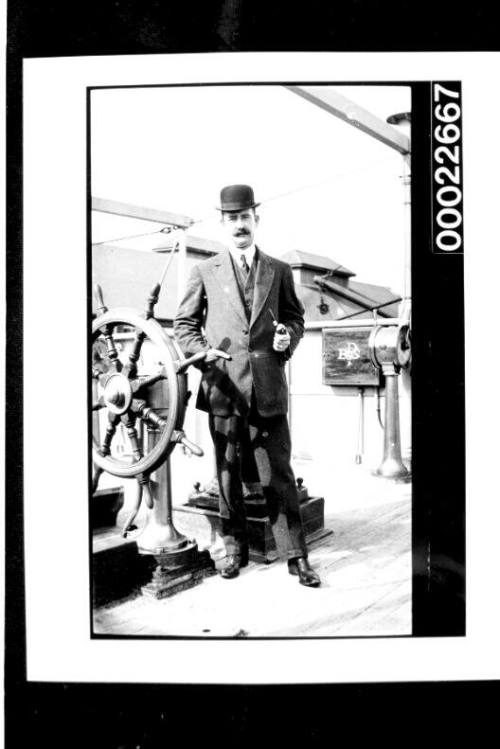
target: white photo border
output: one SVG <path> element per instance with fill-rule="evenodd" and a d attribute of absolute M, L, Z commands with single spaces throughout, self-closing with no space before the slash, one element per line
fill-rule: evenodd
<path fill-rule="evenodd" d="M 23 68 L 24 218 L 24 435 L 25 465 L 24 482 L 27 675 L 29 681 L 165 683 L 326 683 L 498 679 L 500 668 L 496 633 L 500 610 L 495 591 L 499 564 L 495 547 L 500 507 L 494 496 L 495 439 L 489 439 L 484 424 L 487 413 L 493 425 L 498 408 L 484 384 L 484 361 L 491 349 L 489 328 L 477 318 L 486 320 L 494 309 L 496 272 L 491 268 L 497 208 L 493 177 L 500 162 L 496 127 L 500 106 L 495 95 L 495 73 L 499 61 L 497 53 L 213 53 L 189 55 L 153 55 L 25 59 Z M 462 81 L 465 202 L 464 236 L 466 281 L 467 483 L 467 636 L 458 638 L 220 641 L 157 640 L 97 640 L 90 637 L 88 542 L 88 477 L 86 352 L 87 310 L 87 88 L 101 86 L 225 83 L 340 82 L 390 83 L 455 79 Z M 55 373 L 49 362 L 52 350 L 66 365 Z"/>

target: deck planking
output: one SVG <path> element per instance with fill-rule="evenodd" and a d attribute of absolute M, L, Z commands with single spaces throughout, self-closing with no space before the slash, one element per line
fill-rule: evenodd
<path fill-rule="evenodd" d="M 251 562 L 234 580 L 225 580 L 217 576 L 205 578 L 201 584 L 161 601 L 140 595 L 112 605 L 96 609 L 94 613 L 94 631 L 96 635 L 171 636 L 215 638 L 258 637 L 318 637 L 405 636 L 411 633 L 411 489 L 407 485 L 391 487 L 389 491 L 373 493 L 364 505 L 331 511 L 325 517 L 325 526 L 334 530 L 333 534 L 311 546 L 309 552 L 310 561 L 323 580 L 319 589 L 310 589 L 298 584 L 297 578 L 288 574 L 286 563 L 281 561 L 268 565 Z"/>

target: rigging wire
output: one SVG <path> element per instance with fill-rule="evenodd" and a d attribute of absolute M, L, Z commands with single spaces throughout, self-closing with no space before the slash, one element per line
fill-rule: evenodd
<path fill-rule="evenodd" d="M 383 163 L 388 163 L 391 159 L 385 158 L 370 163 L 369 165 L 358 169 L 335 174 L 327 179 L 314 183 L 307 184 L 265 199 L 260 202 L 260 205 L 266 205 L 272 202 L 295 194 L 303 191 L 316 188 L 355 175 L 368 172 Z M 91 243 L 95 246 L 110 243 L 114 243 L 149 236 L 153 236 L 158 233 L 168 234 L 172 229 L 172 225 L 165 225 L 161 229 L 149 232 L 108 239 L 102 241 Z M 193 220 L 188 228 L 213 218 L 214 213 L 211 213 Z"/>
<path fill-rule="evenodd" d="M 147 236 L 152 236 L 158 233 L 164 233 L 164 227 L 162 229 L 144 233 L 138 234 L 129 235 L 121 237 L 108 239 L 97 242 L 92 242 L 93 246 L 103 245 L 109 243 L 114 243 L 131 239 L 139 238 Z"/>

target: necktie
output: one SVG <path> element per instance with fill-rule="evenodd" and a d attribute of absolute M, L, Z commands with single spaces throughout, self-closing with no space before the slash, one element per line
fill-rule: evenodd
<path fill-rule="evenodd" d="M 248 275 L 250 269 L 247 262 L 246 258 L 244 254 L 243 255 L 242 253 L 241 258 L 242 269 L 245 277 Z"/>

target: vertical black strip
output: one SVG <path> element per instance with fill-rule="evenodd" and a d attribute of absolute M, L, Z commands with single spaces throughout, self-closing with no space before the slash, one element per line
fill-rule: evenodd
<path fill-rule="evenodd" d="M 88 508 L 88 557 L 89 579 L 89 625 L 91 635 L 93 630 L 93 591 L 92 516 L 91 504 L 92 496 L 92 474 L 93 470 L 92 457 L 92 384 L 91 380 L 92 354 L 91 336 L 92 332 L 92 239 L 91 235 L 92 225 L 91 202 L 91 89 L 87 87 L 86 96 L 86 300 L 87 304 L 86 311 L 87 369 L 86 373 L 87 393 L 87 486 Z"/>
<path fill-rule="evenodd" d="M 432 252 L 431 237 L 431 96 L 429 83 L 413 84 L 412 145 L 412 264 L 413 426 L 412 430 L 413 486 L 413 634 L 419 636 L 457 636 L 465 634 L 465 479 L 464 326 L 463 254 L 437 254 Z"/>
<path fill-rule="evenodd" d="M 5 445 L 6 449 L 5 474 L 5 657 L 4 665 L 5 707 L 5 727 L 6 737 L 15 730 L 19 743 L 23 743 L 22 702 L 26 677 L 26 638 L 23 505 L 23 267 L 22 243 L 23 239 L 22 150 L 22 59 L 20 51 L 16 50 L 17 28 L 11 13 L 7 47 L 6 190 L 6 290 Z M 44 425 L 40 424 L 40 436 Z"/>

